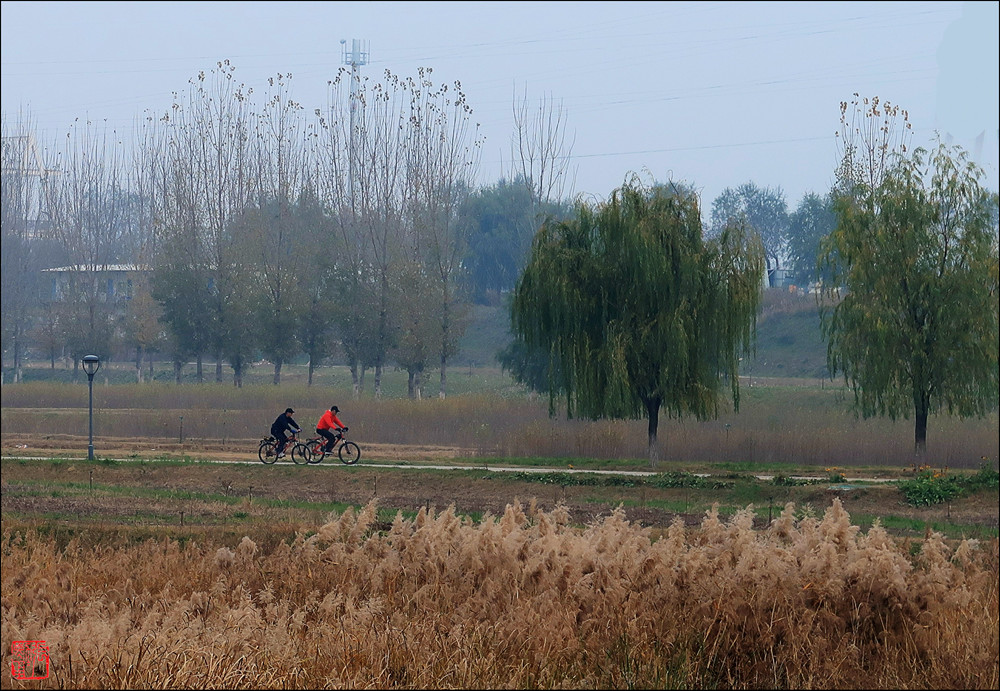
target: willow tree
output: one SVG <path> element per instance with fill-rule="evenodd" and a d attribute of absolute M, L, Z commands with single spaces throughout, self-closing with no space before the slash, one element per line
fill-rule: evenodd
<path fill-rule="evenodd" d="M 544 223 L 535 238 L 529 263 L 518 281 L 511 304 L 512 329 L 516 339 L 548 351 L 550 364 L 550 414 L 554 414 L 556 396 L 565 395 L 567 416 L 648 420 L 648 447 L 651 464 L 657 461 L 657 430 L 661 409 L 673 418 L 689 414 L 703 420 L 717 416 L 725 377 L 729 378 L 734 408 L 739 406 L 738 358 L 752 351 L 763 278 L 763 248 L 759 237 L 738 222 L 726 227 L 712 240 L 704 239 L 697 195 L 684 188 L 657 186 L 646 188 L 633 176 L 604 203 L 579 205 L 575 219 Z"/>

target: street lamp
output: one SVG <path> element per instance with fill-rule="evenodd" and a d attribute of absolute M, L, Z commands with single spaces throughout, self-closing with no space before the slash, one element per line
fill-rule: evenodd
<path fill-rule="evenodd" d="M 82 358 L 83 365 L 88 377 L 89 393 L 89 437 L 88 460 L 94 460 L 93 429 L 93 380 L 94 376 L 100 368 L 100 357 L 91 354 L 87 355 Z"/>

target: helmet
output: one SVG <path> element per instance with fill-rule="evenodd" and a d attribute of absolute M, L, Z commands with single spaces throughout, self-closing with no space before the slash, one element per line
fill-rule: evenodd
<path fill-rule="evenodd" d="M 340 412 L 340 410 L 338 406 L 335 405 L 330 407 L 331 410 L 336 413 Z"/>
<path fill-rule="evenodd" d="M 290 408 L 286 408 L 285 413 L 294 413 L 294 411 L 293 409 L 289 407 Z"/>

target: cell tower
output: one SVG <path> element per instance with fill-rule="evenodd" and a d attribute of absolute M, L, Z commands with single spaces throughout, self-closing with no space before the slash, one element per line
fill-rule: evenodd
<path fill-rule="evenodd" d="M 368 42 L 352 38 L 350 51 L 344 38 L 340 42 L 343 47 L 343 64 L 351 67 L 350 95 L 350 114 L 349 187 L 349 193 L 352 210 L 354 210 L 355 200 L 355 181 L 356 175 L 355 152 L 355 113 L 357 105 L 357 92 L 360 82 L 360 67 L 367 64 L 369 56 Z"/>

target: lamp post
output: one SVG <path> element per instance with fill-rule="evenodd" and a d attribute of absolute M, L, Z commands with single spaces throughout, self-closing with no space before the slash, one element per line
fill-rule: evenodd
<path fill-rule="evenodd" d="M 87 355 L 82 358 L 83 365 L 88 377 L 89 393 L 89 437 L 88 460 L 94 460 L 93 429 L 93 380 L 94 376 L 100 368 L 100 357 L 91 354 Z"/>

